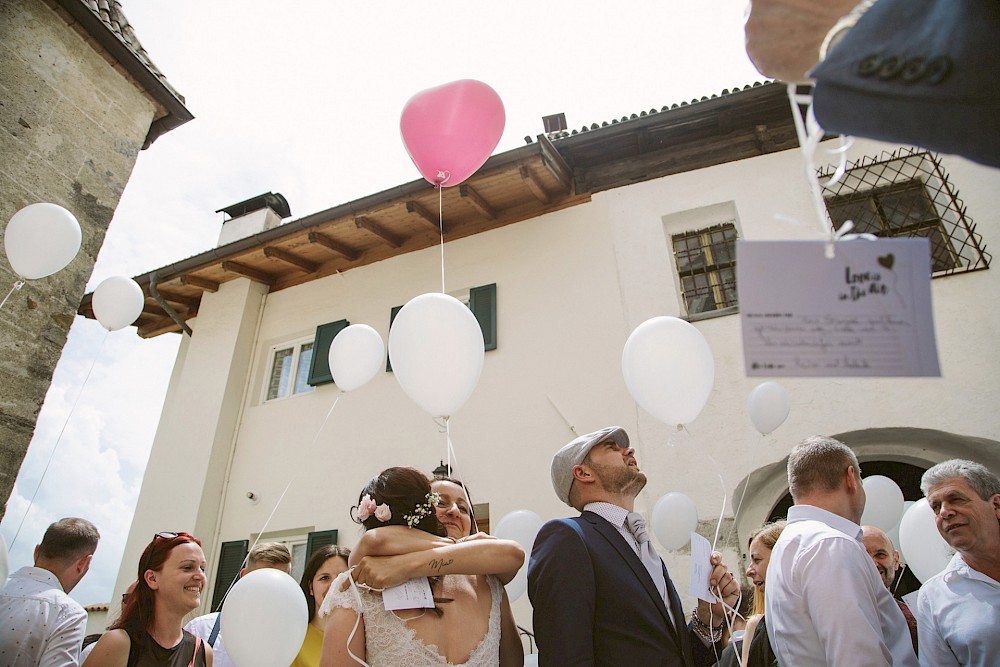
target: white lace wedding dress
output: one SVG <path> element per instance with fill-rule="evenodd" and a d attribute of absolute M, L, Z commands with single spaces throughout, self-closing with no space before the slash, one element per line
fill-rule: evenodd
<path fill-rule="evenodd" d="M 372 667 L 443 667 L 451 665 L 437 650 L 435 645 L 422 643 L 416 636 L 415 632 L 394 614 L 384 609 L 381 593 L 350 587 L 344 591 L 339 590 L 349 574 L 345 571 L 334 580 L 320 610 L 320 616 L 325 617 L 335 608 L 348 608 L 363 614 L 366 645 L 366 662 Z M 498 667 L 499 661 L 501 585 L 495 577 L 489 575 L 488 580 L 492 598 L 491 608 L 487 632 L 465 662 L 456 667 Z M 362 601 L 359 609 L 355 589 Z M 449 613 L 445 604 L 444 612 Z"/>

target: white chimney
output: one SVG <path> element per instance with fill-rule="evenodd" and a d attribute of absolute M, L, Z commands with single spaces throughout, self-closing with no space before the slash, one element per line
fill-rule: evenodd
<path fill-rule="evenodd" d="M 276 227 L 281 224 L 282 219 L 291 215 L 288 203 L 280 193 L 266 193 L 238 203 L 223 208 L 216 211 L 224 213 L 226 217 L 223 223 L 217 246 L 222 246 L 263 231 Z"/>

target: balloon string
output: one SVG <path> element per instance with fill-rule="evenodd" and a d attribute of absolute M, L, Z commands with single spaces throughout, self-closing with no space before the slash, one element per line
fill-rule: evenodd
<path fill-rule="evenodd" d="M 25 281 L 19 278 L 13 285 L 11 289 L 8 293 L 0 303 L 0 311 L 8 300 L 13 294 L 21 289 L 24 285 Z"/>
<path fill-rule="evenodd" d="M 441 278 L 441 292 L 445 294 L 445 269 L 444 246 L 443 213 L 443 186 L 444 180 L 438 185 L 439 201 L 439 222 L 440 244 Z"/>
<path fill-rule="evenodd" d="M 28 515 L 56 452 L 68 424 L 75 410 L 80 398 L 99 357 L 107 338 L 109 332 L 105 330 L 100 344 L 68 414 L 60 430 L 37 485 L 29 501 L 29 504 L 19 524 L 12 541 L 10 547 L 12 549 Z"/>
<path fill-rule="evenodd" d="M 250 554 L 257 545 L 288 491 L 294 479 L 289 480 L 255 539 L 245 555 L 240 568 L 240 572 L 247 566 Z M 310 444 L 310 446 L 302 454 L 309 454 L 318 440 L 319 436 L 326 425 L 334 409 L 337 405 L 344 392 L 340 390 Z M 219 604 L 221 609 L 221 607 L 229 593 L 240 577 L 239 571 L 227 588 Z"/>

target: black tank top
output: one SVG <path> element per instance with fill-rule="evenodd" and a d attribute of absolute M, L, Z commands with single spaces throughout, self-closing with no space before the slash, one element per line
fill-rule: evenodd
<path fill-rule="evenodd" d="M 172 648 L 163 648 L 145 632 L 141 640 L 128 632 L 131 643 L 127 667 L 191 667 L 206 667 L 207 663 L 205 645 L 185 630 L 181 642 Z M 197 646 L 197 655 L 194 654 Z"/>

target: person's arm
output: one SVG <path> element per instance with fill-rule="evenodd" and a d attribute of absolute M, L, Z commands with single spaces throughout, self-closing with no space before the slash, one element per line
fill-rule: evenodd
<path fill-rule="evenodd" d="M 926 582 L 924 588 L 919 591 L 916 617 L 918 626 L 919 662 L 922 667 L 959 667 L 960 663 L 948 646 L 940 630 L 931 605 L 930 598 L 935 583 Z"/>
<path fill-rule="evenodd" d="M 528 593 L 533 606 L 533 627 L 537 644 L 540 667 L 591 667 L 594 663 L 593 645 L 596 585 L 592 562 L 582 535 L 571 521 L 557 520 L 546 523 L 539 532 L 533 547 L 528 573 Z"/>
<path fill-rule="evenodd" d="M 126 667 L 130 649 L 130 640 L 125 630 L 115 629 L 104 633 L 95 645 L 87 659 L 83 664 L 83 667 Z"/>
<path fill-rule="evenodd" d="M 86 627 L 87 613 L 77 606 L 75 609 L 61 613 L 55 620 L 54 626 L 49 629 L 49 635 L 44 652 L 37 667 L 64 667 L 78 664 L 81 649 Z"/>
<path fill-rule="evenodd" d="M 890 654 L 884 638 L 877 606 L 877 585 L 887 594 L 881 581 L 876 578 L 873 562 L 859 545 L 848 538 L 836 538 L 823 540 L 798 554 L 792 569 L 792 577 L 801 583 L 804 598 L 812 624 L 816 631 L 827 663 L 833 665 L 853 665 L 859 667 L 883 667 L 889 664 L 887 658 Z"/>
<path fill-rule="evenodd" d="M 742 665 L 747 665 L 749 659 L 750 649 L 755 632 L 762 617 L 761 615 L 753 615 L 747 620 L 744 634 L 742 642 Z"/>
<path fill-rule="evenodd" d="M 319 667 L 356 667 L 359 663 L 352 658 L 351 654 L 362 660 L 366 660 L 365 631 L 363 616 L 352 609 L 343 607 L 339 607 L 332 610 L 328 616 L 325 627 L 321 657 Z M 357 629 L 352 639 L 351 634 L 356 625 Z"/>
<path fill-rule="evenodd" d="M 766 76 L 788 82 L 796 82 L 808 80 L 806 74 L 818 63 L 819 50 L 827 34 L 840 18 L 850 13 L 861 0 L 753 0 L 745 26 L 746 50 L 749 57 L 759 71 Z"/>
<path fill-rule="evenodd" d="M 354 560 L 354 554 L 359 551 L 352 552 L 352 560 L 355 567 L 353 575 L 355 582 L 382 589 L 400 584 L 414 577 L 450 574 L 495 575 L 503 583 L 510 581 L 524 562 L 524 550 L 514 541 L 497 539 L 488 536 L 467 538 L 456 543 L 450 541 L 415 539 L 405 533 L 424 532 L 405 529 L 401 536 L 398 532 L 384 533 L 366 547 L 363 552 L 369 554 Z M 400 549 L 406 546 L 416 547 L 407 552 Z M 376 531 L 394 527 L 387 527 L 369 531 L 366 535 Z M 401 555 L 374 555 L 388 553 Z"/>
<path fill-rule="evenodd" d="M 213 667 L 214 657 L 214 649 L 206 643 L 204 645 L 205 649 L 206 663 L 206 667 Z"/>
<path fill-rule="evenodd" d="M 501 611 L 500 665 L 500 667 L 523 667 L 524 661 L 524 650 L 520 638 L 520 634 L 513 616 L 508 597 L 505 590 L 502 592 Z"/>

